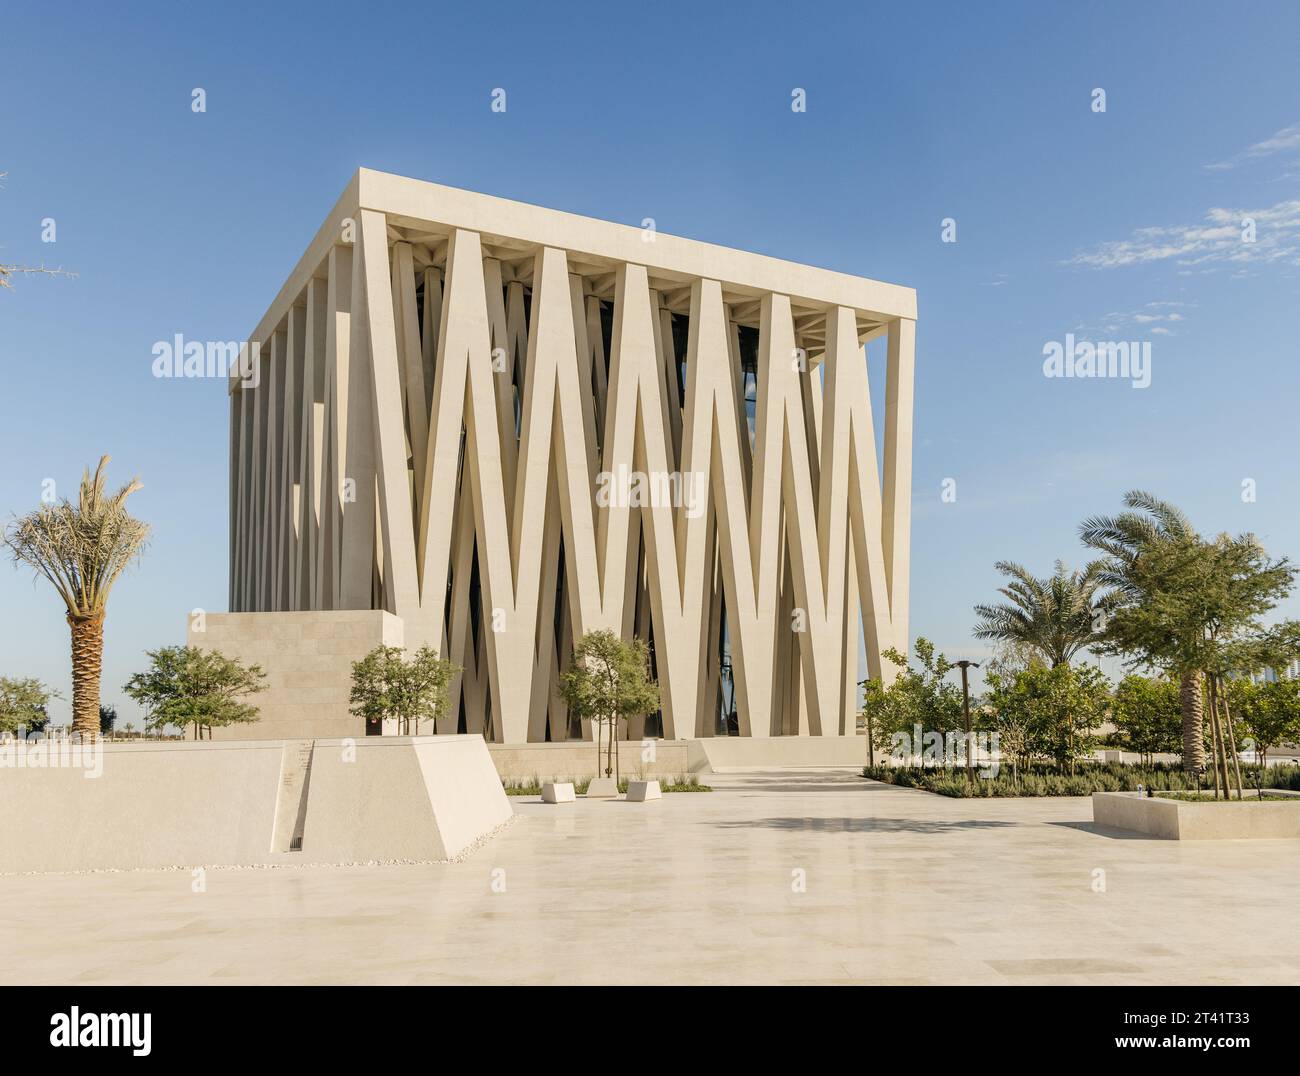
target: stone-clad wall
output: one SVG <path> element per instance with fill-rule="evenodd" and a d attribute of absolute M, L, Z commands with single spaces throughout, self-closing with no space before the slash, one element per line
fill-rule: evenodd
<path fill-rule="evenodd" d="M 602 773 L 606 763 L 607 732 L 605 732 L 598 767 L 596 745 L 593 741 L 575 741 L 521 745 L 489 744 L 488 748 L 493 762 L 502 779 L 509 780 L 584 778 Z M 671 778 L 691 772 L 687 741 L 653 740 L 653 759 L 642 759 L 648 750 L 640 740 L 621 740 L 616 745 L 620 774 L 624 777 Z"/>
<path fill-rule="evenodd" d="M 292 612 L 207 614 L 197 625 L 192 619 L 188 635 L 189 646 L 218 651 L 245 663 L 259 663 L 267 674 L 267 689 L 249 700 L 261 710 L 259 721 L 213 731 L 213 740 L 234 740 L 365 736 L 364 721 L 348 713 L 352 663 L 379 645 L 403 646 L 403 622 L 398 618 L 378 609 Z"/>

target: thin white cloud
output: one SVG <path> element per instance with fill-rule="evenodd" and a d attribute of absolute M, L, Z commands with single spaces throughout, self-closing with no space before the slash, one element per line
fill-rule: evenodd
<path fill-rule="evenodd" d="M 1281 129 L 1265 140 L 1255 143 L 1231 157 L 1222 161 L 1211 163 L 1204 166 L 1207 170 L 1216 171 L 1230 170 L 1248 162 L 1294 149 L 1300 149 L 1300 123 Z"/>
<path fill-rule="evenodd" d="M 1198 224 L 1138 228 L 1128 239 L 1106 242 L 1068 259 L 1066 263 L 1096 269 L 1110 269 L 1172 260 L 1184 269 L 1199 268 L 1204 270 L 1225 266 L 1240 270 L 1253 265 L 1300 265 L 1300 200 L 1287 200 L 1264 209 L 1252 210 L 1212 208 Z M 1253 222 L 1253 241 L 1247 241 L 1248 222 Z"/>
<path fill-rule="evenodd" d="M 1097 324 L 1077 325 L 1073 331 L 1094 336 L 1118 337 L 1140 327 L 1144 332 L 1154 335 L 1174 335 L 1172 326 L 1185 320 L 1185 316 L 1176 309 L 1194 305 L 1176 301 L 1153 301 L 1146 303 L 1141 309 L 1130 311 L 1113 311 L 1101 316 Z"/>

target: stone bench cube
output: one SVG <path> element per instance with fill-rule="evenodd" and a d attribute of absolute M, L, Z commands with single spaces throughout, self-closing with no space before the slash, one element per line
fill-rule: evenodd
<path fill-rule="evenodd" d="M 574 802 L 576 798 L 574 784 L 570 782 L 547 782 L 543 784 L 541 794 L 543 802 L 552 804 Z"/>
<path fill-rule="evenodd" d="M 586 792 L 586 798 L 591 799 L 603 798 L 608 799 L 617 798 L 618 790 L 616 781 L 612 778 L 598 777 L 591 780 Z"/>
<path fill-rule="evenodd" d="M 627 800 L 634 802 L 641 802 L 660 799 L 662 795 L 660 784 L 658 780 L 651 780 L 647 781 L 629 781 Z"/>

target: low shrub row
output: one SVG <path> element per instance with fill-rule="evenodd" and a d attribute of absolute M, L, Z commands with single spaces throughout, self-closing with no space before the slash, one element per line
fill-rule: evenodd
<path fill-rule="evenodd" d="M 973 782 L 968 780 L 964 769 L 951 767 L 943 768 L 864 766 L 862 774 L 865 778 L 953 797 L 1008 797 L 1085 796 L 1097 792 L 1152 790 L 1157 791 L 1194 791 L 1198 788 L 1197 779 L 1171 764 L 1129 765 L 1118 763 L 1086 763 L 1078 766 L 1072 775 L 1046 765 L 1022 766 L 1017 772 L 1004 764 L 995 775 L 982 776 L 977 768 Z M 1257 779 L 1264 788 L 1300 789 L 1300 765 L 1262 768 L 1243 766 L 1243 784 L 1253 789 Z M 1203 777 L 1200 788 L 1209 788 L 1211 783 Z"/>

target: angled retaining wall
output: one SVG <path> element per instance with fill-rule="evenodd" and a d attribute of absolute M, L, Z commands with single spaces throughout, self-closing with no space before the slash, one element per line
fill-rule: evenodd
<path fill-rule="evenodd" d="M 296 865 L 402 859 L 435 860 L 453 858 L 510 819 L 512 812 L 481 736 L 429 736 L 315 740 L 104 745 L 101 775 L 89 778 L 81 768 L 0 766 L 0 873 L 204 866 Z"/>

